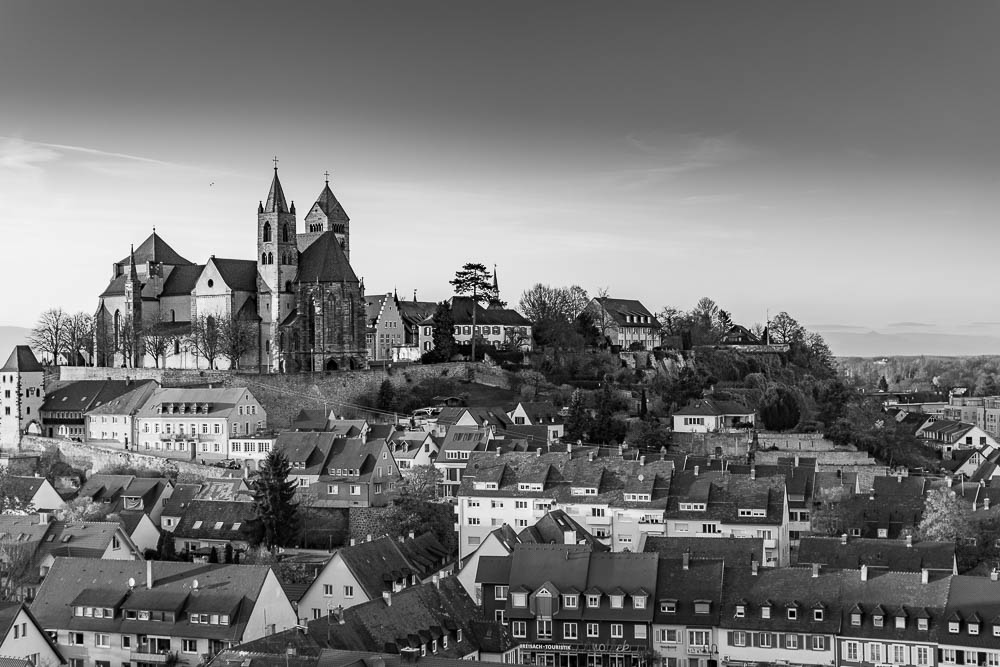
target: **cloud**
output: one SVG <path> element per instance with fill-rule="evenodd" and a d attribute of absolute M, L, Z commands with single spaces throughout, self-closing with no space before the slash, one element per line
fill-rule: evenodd
<path fill-rule="evenodd" d="M 755 152 L 749 145 L 729 135 L 709 135 L 694 133 L 652 133 L 641 135 L 632 132 L 624 137 L 631 154 L 627 159 L 633 164 L 614 170 L 613 174 L 618 178 L 620 187 L 630 189 L 643 187 L 664 181 L 685 173 L 708 169 L 745 159 Z"/>
<path fill-rule="evenodd" d="M 36 171 L 40 169 L 40 165 L 58 159 L 59 155 L 56 151 L 43 145 L 13 137 L 0 137 L 0 168 L 21 171 Z"/>
<path fill-rule="evenodd" d="M 905 321 L 903 322 L 889 323 L 887 326 L 890 328 L 929 328 L 934 326 L 934 325 L 926 323 Z"/>

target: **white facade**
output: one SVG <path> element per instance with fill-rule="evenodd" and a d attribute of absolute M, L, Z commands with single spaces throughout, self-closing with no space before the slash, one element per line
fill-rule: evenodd
<path fill-rule="evenodd" d="M 39 413 L 44 399 L 42 372 L 26 372 L 14 370 L 0 371 L 0 445 L 14 445 L 20 442 L 20 436 L 35 429 L 37 433 L 41 433 Z"/>
<path fill-rule="evenodd" d="M 37 667 L 58 667 L 60 663 L 59 656 L 53 649 L 48 639 L 29 616 L 24 607 L 21 607 L 0 643 L 0 656 L 25 659 Z"/>

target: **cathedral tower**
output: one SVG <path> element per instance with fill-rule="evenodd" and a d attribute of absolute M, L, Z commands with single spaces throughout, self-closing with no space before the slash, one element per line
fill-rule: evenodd
<path fill-rule="evenodd" d="M 257 254 L 258 272 L 262 283 L 259 287 L 258 311 L 264 325 L 262 347 L 266 358 L 262 359 L 262 366 L 277 368 L 278 352 L 276 342 L 278 338 L 277 327 L 291 309 L 293 282 L 296 274 L 298 258 L 294 201 L 289 208 L 275 166 L 273 179 L 266 201 L 258 206 Z"/>
<path fill-rule="evenodd" d="M 350 219 L 330 188 L 327 173 L 327 180 L 323 189 L 305 218 L 306 236 L 312 236 L 324 232 L 333 231 L 349 262 L 350 259 L 350 234 L 349 229 Z"/>

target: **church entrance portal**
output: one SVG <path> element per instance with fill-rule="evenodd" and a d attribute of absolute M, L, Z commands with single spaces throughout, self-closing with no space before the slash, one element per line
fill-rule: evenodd
<path fill-rule="evenodd" d="M 334 371 L 338 370 L 338 365 L 335 359 L 329 359 L 325 365 L 325 371 Z"/>

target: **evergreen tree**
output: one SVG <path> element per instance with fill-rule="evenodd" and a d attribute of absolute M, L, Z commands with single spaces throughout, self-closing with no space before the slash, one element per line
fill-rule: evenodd
<path fill-rule="evenodd" d="M 569 413 L 565 421 L 564 430 L 564 438 L 572 442 L 579 440 L 585 440 L 588 433 L 591 427 L 591 421 L 585 398 L 581 389 L 576 389 L 572 394 L 569 407 Z"/>
<path fill-rule="evenodd" d="M 216 546 L 212 546 L 208 558 L 208 563 L 219 563 L 219 559 L 218 552 Z"/>
<path fill-rule="evenodd" d="M 395 409 L 396 403 L 396 393 L 395 388 L 389 379 L 385 379 L 381 384 L 378 393 L 376 401 L 376 407 L 381 410 L 391 411 Z"/>
<path fill-rule="evenodd" d="M 432 319 L 432 332 L 433 349 L 426 356 L 430 362 L 445 362 L 451 359 L 455 352 L 456 342 L 454 336 L 454 324 L 450 309 L 446 302 L 441 302 L 437 307 Z"/>
<path fill-rule="evenodd" d="M 165 530 L 161 531 L 157 547 L 158 559 L 164 561 L 170 561 L 177 560 L 177 556 L 175 548 L 174 538 L 172 533 Z"/>
<path fill-rule="evenodd" d="M 619 443 L 624 440 L 627 430 L 627 424 L 615 416 L 616 402 L 609 383 L 605 383 L 601 391 L 598 395 L 598 402 L 595 416 L 593 420 L 591 431 L 591 441 L 601 444 Z"/>
<path fill-rule="evenodd" d="M 296 485 L 287 479 L 291 469 L 288 460 L 281 451 L 271 451 L 263 462 L 252 488 L 254 518 L 247 523 L 246 530 L 250 543 L 255 546 L 263 545 L 269 548 L 288 545 L 297 533 L 298 527 L 298 504 L 294 501 Z"/>
<path fill-rule="evenodd" d="M 880 378 L 878 385 L 878 390 L 881 392 L 888 392 L 889 388 L 887 379 L 883 374 Z"/>
<path fill-rule="evenodd" d="M 228 564 L 232 564 L 234 561 L 234 553 L 233 549 L 232 544 L 227 542 L 224 549 L 224 563 Z"/>

